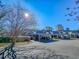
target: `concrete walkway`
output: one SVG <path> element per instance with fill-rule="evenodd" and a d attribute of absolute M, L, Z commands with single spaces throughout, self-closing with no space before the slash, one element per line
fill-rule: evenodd
<path fill-rule="evenodd" d="M 79 40 L 61 40 L 56 42 L 50 43 L 42 43 L 33 41 L 29 44 L 23 43 L 16 44 L 16 46 L 22 47 L 25 46 L 23 47 L 32 46 L 43 46 L 52 50 L 53 50 L 58 54 L 66 55 L 72 57 L 72 59 L 79 59 Z"/>
<path fill-rule="evenodd" d="M 27 54 L 29 53 L 28 51 L 29 51 L 29 49 L 31 49 L 31 47 L 33 47 L 33 50 L 30 50 L 31 52 L 37 53 L 40 50 L 40 53 L 41 51 L 44 51 L 45 48 L 47 49 L 48 47 L 50 50 L 55 51 L 57 54 L 59 54 L 59 55 L 66 55 L 66 56 L 70 56 L 71 57 L 71 59 L 79 59 L 79 40 L 77 39 L 77 40 L 59 40 L 60 41 L 52 42 L 52 43 L 41 43 L 41 42 L 32 41 L 28 43 L 27 42 L 16 43 L 16 46 L 15 47 L 16 47 L 16 49 L 18 49 L 19 53 L 21 53 L 23 55 L 21 52 L 23 52 L 24 54 L 26 54 L 26 52 L 28 52 Z M 38 47 L 35 50 L 34 47 Z M 42 50 L 40 48 L 42 48 Z M 23 51 L 23 50 L 25 50 Z M 36 52 L 36 51 L 38 51 Z M 28 49 L 27 48 L 28 48 Z M 39 49 L 38 48 L 39 48 Z M 37 49 L 38 49 L 38 50 Z M 27 50 L 28 50 L 28 51 Z"/>

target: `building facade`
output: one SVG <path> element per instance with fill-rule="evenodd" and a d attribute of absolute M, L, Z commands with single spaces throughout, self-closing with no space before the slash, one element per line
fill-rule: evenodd
<path fill-rule="evenodd" d="M 62 24 L 58 24 L 56 27 L 56 31 L 63 31 L 64 29 L 64 28 Z"/>

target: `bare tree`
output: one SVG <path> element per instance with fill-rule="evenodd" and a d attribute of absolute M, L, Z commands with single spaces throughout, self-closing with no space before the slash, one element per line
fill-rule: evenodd
<path fill-rule="evenodd" d="M 5 20 L 6 22 L 7 28 L 6 26 L 7 30 L 11 31 L 9 32 L 11 36 L 12 34 L 13 36 L 16 35 L 14 36 L 21 35 L 24 33 L 25 33 L 26 29 L 31 27 L 32 26 L 36 24 L 35 21 L 35 20 L 32 15 L 28 15 L 30 16 L 30 19 L 26 18 L 26 16 L 25 16 L 27 9 L 26 11 L 23 9 L 21 9 L 17 10 L 17 8 L 13 8 L 11 12 L 11 14 L 10 12 L 7 16 L 7 19 Z M 24 12 L 24 13 L 23 14 L 23 12 Z M 28 13 L 29 13 L 29 12 L 28 11 Z"/>
<path fill-rule="evenodd" d="M 52 27 L 48 26 L 46 26 L 45 29 L 47 31 L 52 31 L 54 29 Z"/>
<path fill-rule="evenodd" d="M 4 31 L 3 27 L 4 27 L 2 18 L 6 16 L 9 11 L 10 10 L 5 9 L 8 8 L 3 4 L 2 3 L 0 0 L 0 35 L 3 35 Z"/>
<path fill-rule="evenodd" d="M 3 27 L 4 30 L 5 30 L 4 32 L 5 32 L 4 35 L 7 35 L 7 36 L 17 37 L 17 36 L 22 36 L 22 35 L 25 35 L 27 31 L 27 29 L 33 29 L 36 26 L 36 20 L 35 20 L 35 17 L 34 14 L 30 11 L 29 10 L 22 7 L 18 7 L 18 6 L 12 6 L 12 7 L 10 7 L 6 10 L 9 11 L 7 14 L 7 15 L 5 15 L 5 17 L 2 17 L 1 23 L 2 22 L 2 24 L 1 24 L 2 26 L 1 27 Z M 3 10 L 2 12 L 4 12 Z M 10 10 L 10 11 L 9 10 Z M 4 25 L 4 26 L 3 26 Z"/>
<path fill-rule="evenodd" d="M 67 11 L 69 12 L 64 16 L 68 17 L 67 21 L 74 20 L 75 21 L 79 21 L 79 0 L 74 0 L 74 4 L 73 5 L 75 6 L 66 8 L 66 12 Z"/>

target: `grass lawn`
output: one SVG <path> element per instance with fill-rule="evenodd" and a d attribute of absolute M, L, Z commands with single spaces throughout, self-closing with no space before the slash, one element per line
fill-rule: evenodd
<path fill-rule="evenodd" d="M 0 43 L 0 47 L 5 47 L 9 45 L 11 43 Z"/>
<path fill-rule="evenodd" d="M 21 45 L 26 45 L 31 43 L 33 42 L 17 42 L 14 44 L 18 45 L 16 44 Z M 11 43 L 0 43 L 0 47 L 5 47 L 9 45 Z"/>

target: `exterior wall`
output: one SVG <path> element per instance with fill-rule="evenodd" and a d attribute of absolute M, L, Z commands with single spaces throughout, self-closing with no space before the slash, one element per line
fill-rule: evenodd
<path fill-rule="evenodd" d="M 56 31 L 60 31 L 64 30 L 64 27 L 60 24 L 59 23 L 56 27 Z"/>

